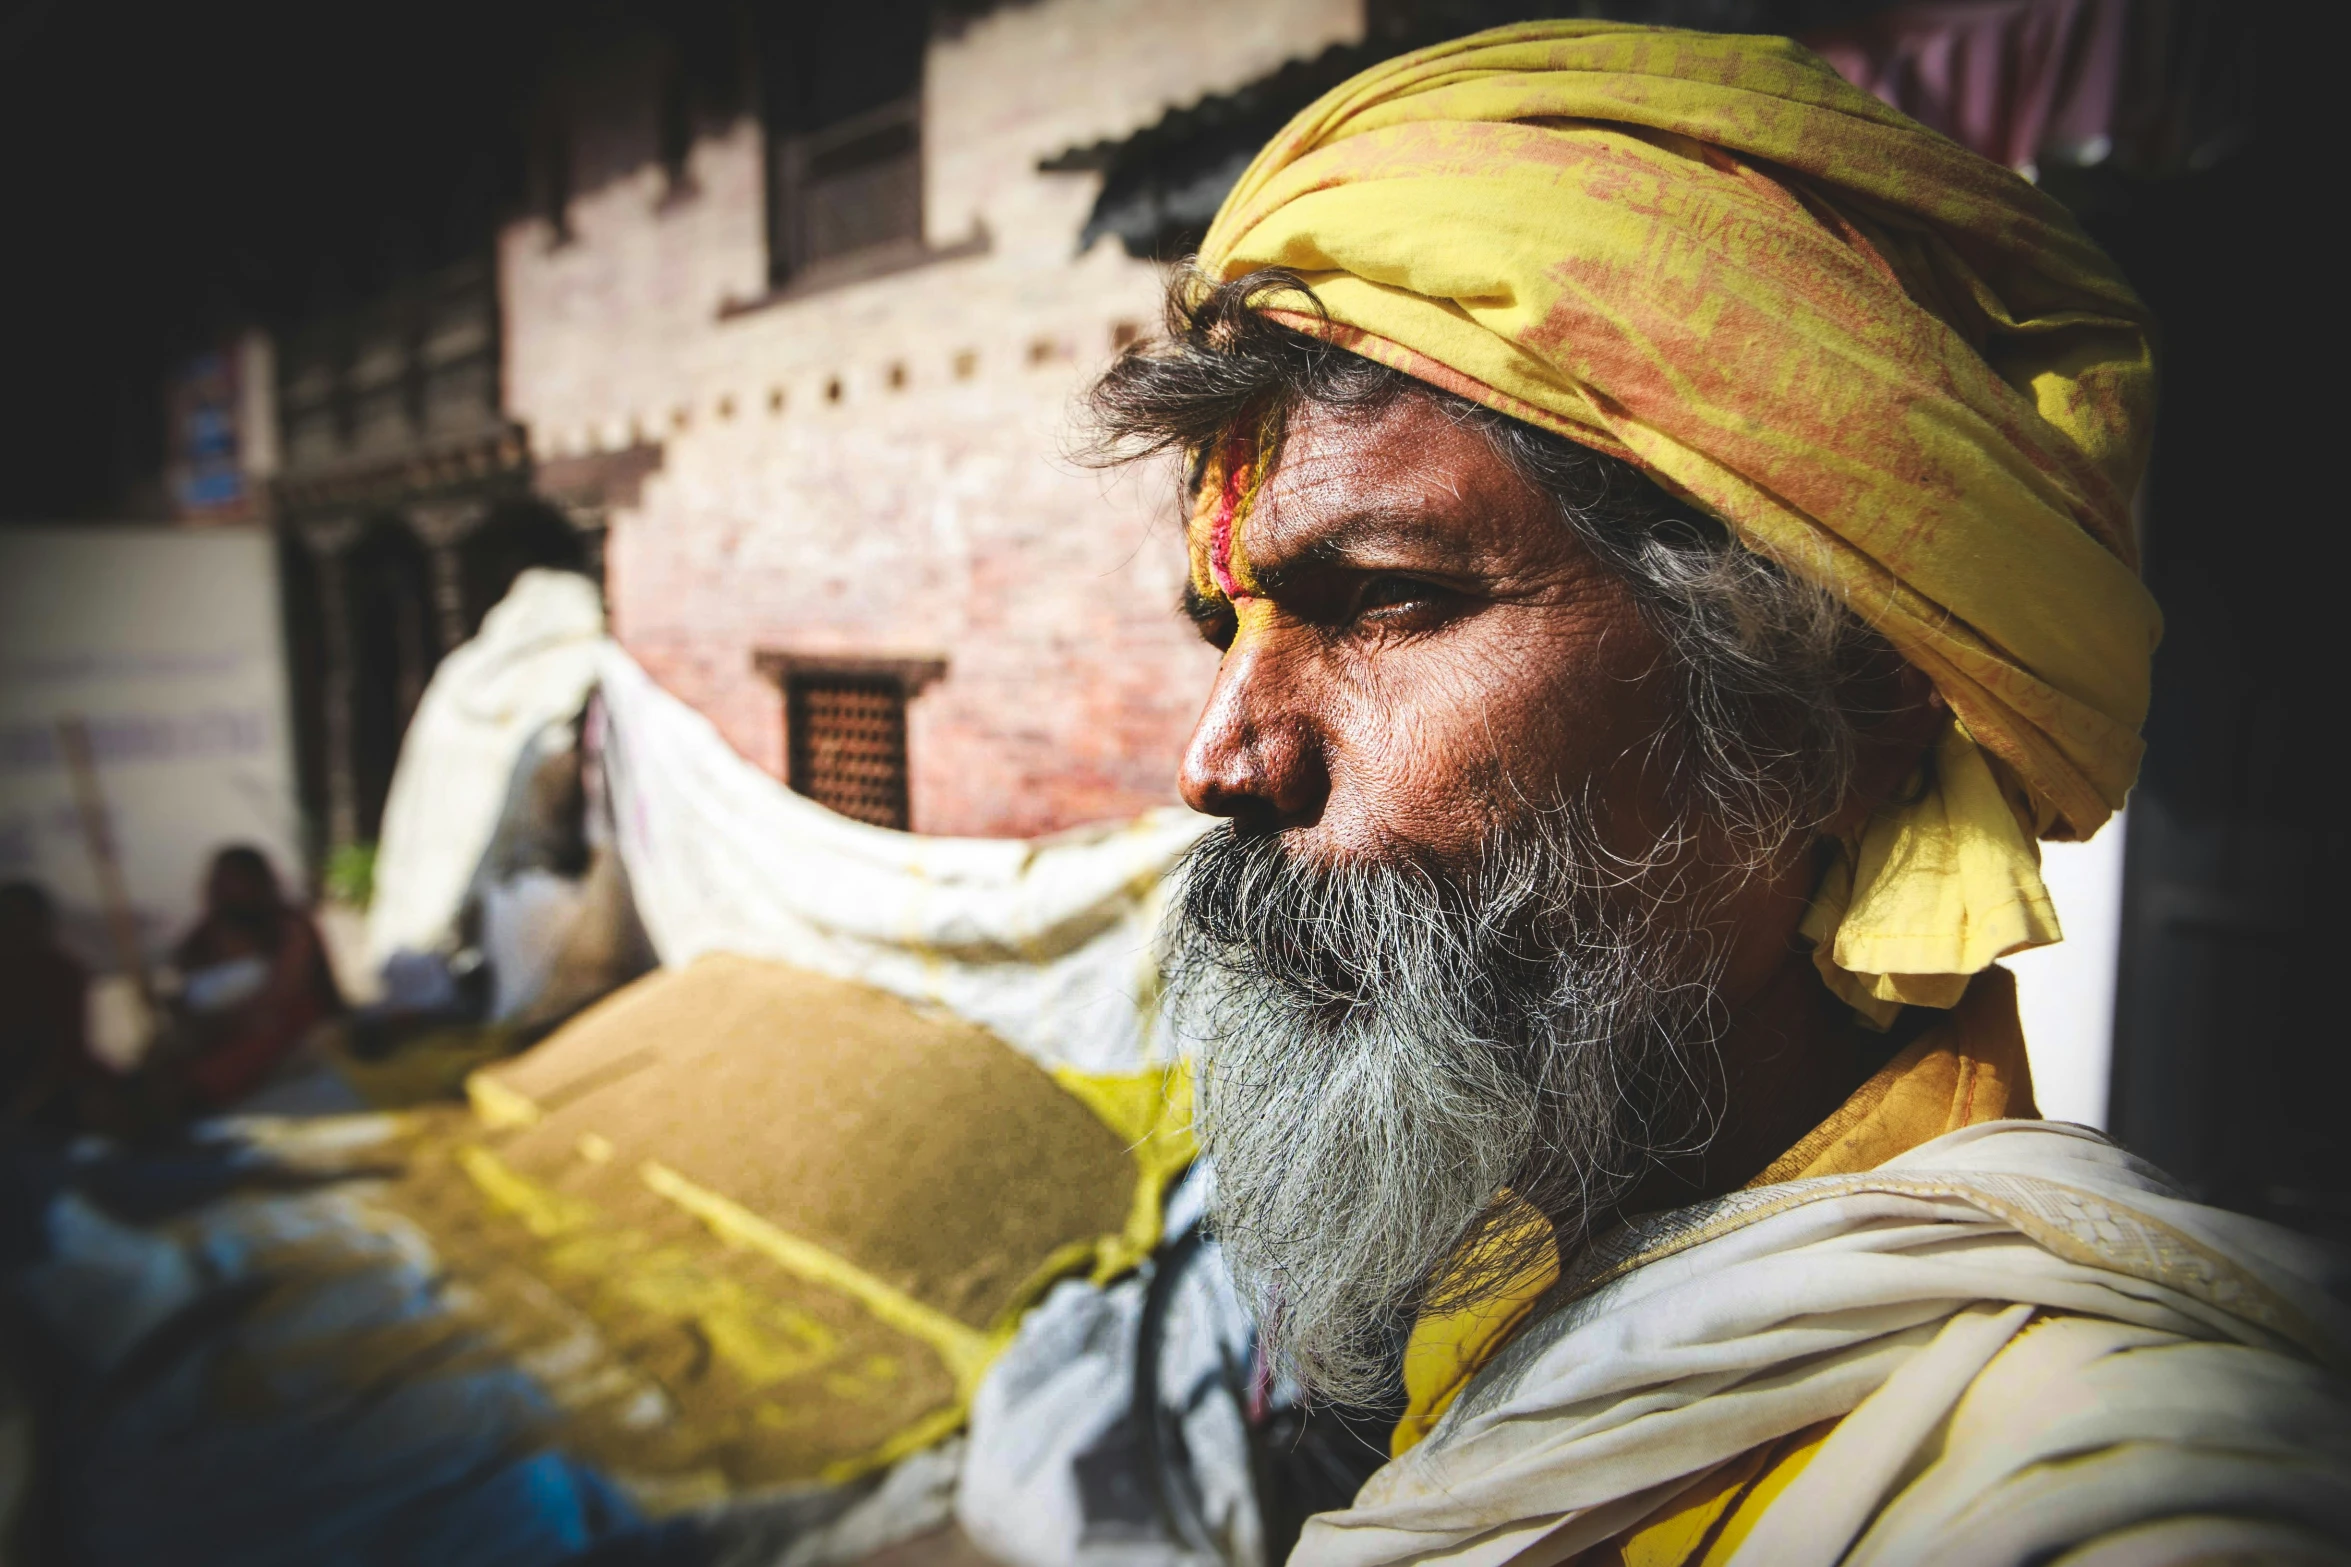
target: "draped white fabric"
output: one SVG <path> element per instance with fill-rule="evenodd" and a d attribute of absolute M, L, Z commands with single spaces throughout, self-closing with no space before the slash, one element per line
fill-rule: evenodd
<path fill-rule="evenodd" d="M 497 826 L 516 765 L 543 728 L 576 718 L 592 684 L 605 630 L 600 594 L 593 581 L 573 573 L 534 569 L 522 573 L 473 638 L 445 656 L 426 687 L 404 737 L 381 824 L 368 923 L 368 954 L 379 966 L 398 951 L 428 952 L 446 945 Z"/>
<path fill-rule="evenodd" d="M 719 950 L 784 961 L 868 983 L 987 1026 L 1039 1063 L 1101 1073 L 1133 1071 L 1161 1060 L 1169 1048 L 1158 1030 L 1153 948 L 1164 874 L 1208 821 L 1177 808 L 1030 841 L 917 836 L 859 824 L 792 792 L 737 754 L 702 716 L 662 690 L 616 645 L 606 644 L 597 669 L 607 722 L 600 739 L 616 834 L 639 916 L 665 966 Z"/>
<path fill-rule="evenodd" d="M 572 574 L 529 570 L 487 618 L 478 636 L 446 657 L 426 691 L 405 740 L 386 811 L 368 932 L 372 959 L 447 946 L 526 750 L 544 728 L 575 719 L 593 688 L 602 690 L 601 750 L 618 843 L 637 911 L 664 965 L 720 950 L 772 958 L 855 979 L 986 1025 L 1042 1064 L 1098 1072 L 1130 1072 L 1160 1062 L 1167 1049 L 1156 1031 L 1156 972 L 1151 955 L 1164 874 L 1208 822 L 1178 808 L 1031 841 L 926 837 L 860 825 L 794 793 L 737 754 L 701 715 L 662 689 L 606 634 L 595 585 Z"/>
<path fill-rule="evenodd" d="M 1312 1520 L 1294 1563 L 1558 1563 L 1619 1533 L 1729 1459 L 1827 1418 L 1845 1417 L 1739 1550 L 1739 1563 L 2018 1564 L 2091 1548 L 2131 1562 L 2183 1560 L 2219 1540 L 2351 1539 L 2351 1299 L 2343 1258 L 2289 1231 L 2186 1201 L 2161 1176 L 2086 1130 L 2045 1122 L 1995 1122 L 1944 1135 L 1871 1172 L 1764 1187 L 1642 1223 L 1578 1261 L 1562 1291 L 1577 1298 L 1534 1323 L 1470 1386 L 1428 1440 L 1373 1478 L 1350 1510 Z"/>

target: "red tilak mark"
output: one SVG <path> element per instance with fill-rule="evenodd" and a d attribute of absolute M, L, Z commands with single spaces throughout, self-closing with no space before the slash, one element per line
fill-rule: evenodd
<path fill-rule="evenodd" d="M 1219 590 L 1229 599 L 1240 597 L 1240 589 L 1230 568 L 1236 513 L 1242 489 L 1247 477 L 1249 452 L 1247 442 L 1237 436 L 1228 444 L 1224 457 L 1224 470 L 1217 510 L 1212 520 L 1209 544 L 1209 562 L 1212 576 Z"/>

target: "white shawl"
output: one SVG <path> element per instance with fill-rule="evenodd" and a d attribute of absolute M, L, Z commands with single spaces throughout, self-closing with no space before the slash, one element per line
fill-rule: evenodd
<path fill-rule="evenodd" d="M 1373 1477 L 1350 1509 L 1312 1519 L 1291 1562 L 1326 1567 L 1415 1562 L 1550 1565 L 1616 1536 L 1732 1458 L 1820 1421 L 1845 1417 L 1740 1548 L 1737 1563 L 2013 1564 L 2080 1550 L 2083 1564 L 2193 1561 L 2223 1549 L 2268 1551 L 2254 1560 L 2342 1560 L 2322 1542 L 2351 1539 L 2351 1270 L 2328 1248 L 2275 1226 L 2186 1201 L 2163 1176 L 2082 1127 L 2003 1120 L 1944 1134 L 1871 1171 L 1764 1186 L 1636 1223 L 1581 1256 L 1537 1317 L 1473 1382 L 1426 1441 Z"/>

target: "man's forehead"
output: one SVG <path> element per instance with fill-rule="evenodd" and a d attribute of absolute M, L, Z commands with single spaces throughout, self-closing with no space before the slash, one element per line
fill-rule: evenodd
<path fill-rule="evenodd" d="M 1373 413 L 1318 409 L 1293 420 L 1247 522 L 1247 555 L 1259 572 L 1331 559 L 1491 548 L 1497 513 L 1510 511 L 1512 474 L 1480 436 L 1412 399 Z"/>

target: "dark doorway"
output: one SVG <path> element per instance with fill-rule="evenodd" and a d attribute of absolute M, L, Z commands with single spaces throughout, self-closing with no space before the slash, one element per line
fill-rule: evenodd
<path fill-rule="evenodd" d="M 322 606 L 324 588 L 316 555 L 290 530 L 278 532 L 276 544 L 292 723 L 291 732 L 307 863 L 320 866 L 328 849 L 328 772 L 325 669 L 328 656 Z"/>
<path fill-rule="evenodd" d="M 2145 500 L 2144 573 L 2167 618 L 2155 669 L 2145 762 L 2131 803 L 2111 1125 L 2119 1138 L 2209 1200 L 2351 1241 L 2351 1146 L 2340 1121 L 2351 1073 L 2333 975 L 2351 923 L 2335 890 L 2351 872 L 2351 844 L 2337 802 L 2341 610 L 2333 603 L 2341 489 L 2328 462 L 2334 405 L 2314 339 L 2289 329 L 2249 329 L 2233 301 L 2314 299 L 2325 286 L 2321 217 L 2298 207 L 2300 169 L 2258 147 L 2216 167 L 2159 185 L 2092 190 L 2090 226 L 2140 288 L 2164 328 L 2163 405 Z"/>
<path fill-rule="evenodd" d="M 350 551 L 344 568 L 352 637 L 351 754 L 358 834 L 364 842 L 376 839 L 400 744 L 440 654 L 434 637 L 429 556 L 423 544 L 399 521 L 387 518 L 374 522 Z"/>

